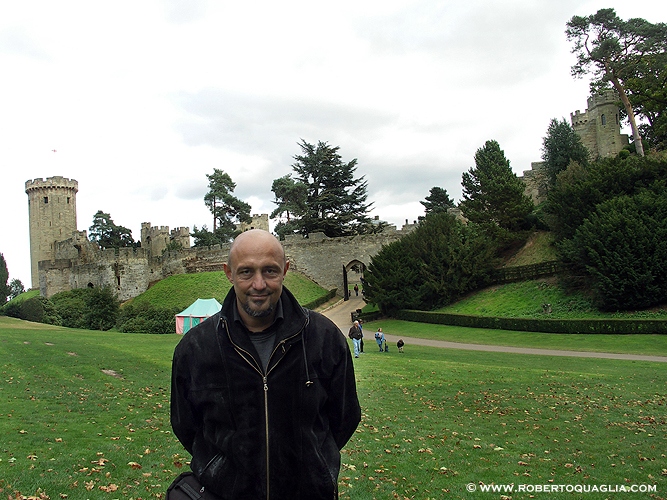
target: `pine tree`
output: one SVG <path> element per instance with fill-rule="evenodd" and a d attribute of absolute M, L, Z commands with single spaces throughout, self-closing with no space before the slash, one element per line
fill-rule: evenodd
<path fill-rule="evenodd" d="M 372 231 L 373 227 L 367 214 L 372 204 L 366 203 L 367 195 L 367 183 L 363 177 L 355 178 L 357 159 L 344 163 L 337 147 L 333 147 L 320 140 L 317 145 L 310 144 L 303 140 L 299 144 L 303 154 L 294 156 L 296 161 L 292 166 L 296 177 L 295 182 L 306 186 L 305 211 L 293 221 L 293 229 L 306 236 L 313 232 L 322 232 L 329 237 L 337 237 L 364 233 Z"/>
<path fill-rule="evenodd" d="M 522 181 L 512 172 L 510 165 L 497 141 L 490 140 L 475 153 L 475 162 L 476 166 L 463 173 L 462 180 L 463 191 L 462 200 L 459 205 L 465 217 L 471 221 L 481 224 L 492 224 L 504 230 L 513 231 L 520 230 L 526 219 L 533 209 L 532 201 L 524 193 L 525 187 Z"/>
<path fill-rule="evenodd" d="M 425 197 L 425 201 L 419 201 L 425 208 L 425 215 L 428 216 L 435 213 L 439 213 L 443 212 L 446 213 L 449 208 L 454 208 L 455 204 L 445 189 L 436 186 L 431 188 L 429 196 Z"/>

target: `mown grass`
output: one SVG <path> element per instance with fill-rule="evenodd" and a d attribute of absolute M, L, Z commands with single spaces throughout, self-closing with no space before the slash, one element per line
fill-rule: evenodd
<path fill-rule="evenodd" d="M 466 492 L 467 483 L 588 484 L 656 484 L 659 492 L 654 498 L 664 498 L 667 485 L 665 415 L 667 387 L 667 364 L 448 350 L 408 345 L 405 354 L 370 352 L 354 360 L 363 412 L 362 424 L 344 450 L 340 482 L 342 499 L 371 499 L 500 498 L 496 495 Z M 161 499 L 170 480 L 183 470 L 189 458 L 171 433 L 169 422 L 169 379 L 172 352 L 179 335 L 143 335 L 75 330 L 0 318 L 0 436 L 0 496 L 15 496 L 15 492 L 49 499 Z M 615 495 L 587 494 L 590 499 L 611 498 Z M 512 494 L 513 499 L 530 497 Z"/>
<path fill-rule="evenodd" d="M 232 285 L 223 271 L 201 273 L 173 275 L 156 283 L 146 291 L 130 301 L 136 305 L 143 303 L 149 303 L 157 307 L 182 310 L 187 307 L 198 298 L 216 298 L 221 304 Z M 289 270 L 284 280 L 285 285 L 298 299 L 300 303 L 306 304 L 326 295 L 327 291 L 301 274 Z"/>
<path fill-rule="evenodd" d="M 547 278 L 494 286 L 477 292 L 454 303 L 437 310 L 441 312 L 468 315 L 505 317 L 546 318 L 648 318 L 667 319 L 667 305 L 649 310 L 611 313 L 598 311 L 587 296 L 582 293 L 567 293 L 555 278 Z M 543 304 L 550 304 L 551 312 L 547 314 L 543 309 Z"/>
<path fill-rule="evenodd" d="M 387 335 L 466 343 L 577 351 L 602 352 L 667 356 L 667 335 L 610 335 L 580 334 L 557 334 L 471 328 L 443 325 L 437 325 L 388 319 L 365 322 L 364 331 L 373 332 L 380 326 Z"/>

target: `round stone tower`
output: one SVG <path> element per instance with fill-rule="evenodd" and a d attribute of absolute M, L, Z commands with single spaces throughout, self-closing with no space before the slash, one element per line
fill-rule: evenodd
<path fill-rule="evenodd" d="M 25 184 L 25 191 L 29 198 L 29 226 L 32 288 L 39 288 L 38 262 L 45 260 L 55 260 L 55 242 L 65 240 L 71 237 L 73 232 L 77 230 L 76 209 L 76 194 L 78 190 L 78 182 L 73 179 L 68 179 L 61 176 L 56 176 L 45 179 L 28 180 Z"/>

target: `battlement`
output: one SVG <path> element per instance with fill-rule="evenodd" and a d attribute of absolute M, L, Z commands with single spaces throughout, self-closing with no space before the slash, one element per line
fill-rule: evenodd
<path fill-rule="evenodd" d="M 587 100 L 587 105 L 589 109 L 605 104 L 610 104 L 617 105 L 619 100 L 618 95 L 616 92 L 610 90 L 603 93 L 590 96 Z"/>
<path fill-rule="evenodd" d="M 66 189 L 73 190 L 75 194 L 78 190 L 78 181 L 60 176 L 54 176 L 48 178 L 45 180 L 41 178 L 26 181 L 25 186 L 25 192 L 29 194 L 34 191 L 46 189 Z"/>
<path fill-rule="evenodd" d="M 571 121 L 573 127 L 581 126 L 587 123 L 590 119 L 588 111 L 581 113 L 580 110 L 576 110 L 574 113 L 570 113 Z"/>

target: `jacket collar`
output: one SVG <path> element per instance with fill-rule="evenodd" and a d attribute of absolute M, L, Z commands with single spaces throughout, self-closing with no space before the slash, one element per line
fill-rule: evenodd
<path fill-rule="evenodd" d="M 308 317 L 302 306 L 298 302 L 294 296 L 287 288 L 283 286 L 280 303 L 277 307 L 277 314 L 280 309 L 282 316 L 282 322 L 277 329 L 277 342 L 286 338 L 296 335 L 304 328 Z M 233 286 L 229 291 L 223 302 L 220 314 L 221 319 L 227 322 L 230 327 L 233 338 L 238 337 L 233 333 L 243 329 L 231 326 L 236 319 L 240 320 L 237 308 L 236 296 Z M 243 342 L 240 338 L 235 340 Z M 278 315 L 275 321 L 279 321 Z"/>

